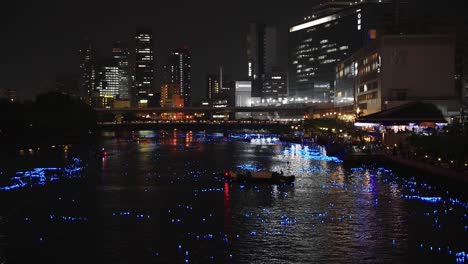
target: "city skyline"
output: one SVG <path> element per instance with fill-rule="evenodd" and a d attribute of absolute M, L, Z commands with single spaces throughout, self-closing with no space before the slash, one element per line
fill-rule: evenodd
<path fill-rule="evenodd" d="M 286 49 L 287 29 L 289 24 L 306 14 L 306 10 L 313 7 L 318 1 L 296 0 L 294 4 L 276 3 L 247 3 L 247 1 L 220 5 L 215 2 L 206 2 L 202 5 L 188 2 L 181 3 L 184 8 L 178 9 L 179 5 L 167 3 L 161 6 L 143 1 L 138 1 L 132 4 L 126 4 L 122 1 L 112 2 L 104 1 L 94 4 L 88 1 L 73 2 L 66 4 L 52 1 L 39 5 L 33 4 L 25 8 L 13 3 L 9 4 L 9 15 L 5 16 L 0 30 L 5 38 L 12 40 L 1 44 L 2 51 L 15 50 L 16 56 L 8 52 L 3 53 L 4 60 L 0 68 L 5 74 L 0 79 L 0 87 L 18 90 L 18 97 L 22 100 L 30 100 L 40 93 L 52 90 L 56 75 L 64 73 L 79 73 L 79 44 L 83 37 L 88 36 L 99 54 L 110 56 L 113 43 L 117 41 L 128 42 L 131 50 L 136 27 L 150 27 L 153 31 L 155 56 L 162 59 L 156 62 L 156 74 L 161 70 L 166 56 L 172 49 L 186 45 L 190 47 L 192 54 L 192 85 L 194 101 L 199 101 L 204 98 L 205 77 L 207 73 L 216 71 L 221 66 L 236 79 L 246 77 L 247 73 L 245 47 L 245 39 L 250 21 L 277 25 L 282 33 L 280 47 Z M 283 66 L 287 65 L 286 52 L 280 60 Z M 25 44 L 35 39 L 36 45 Z M 161 80 L 157 78 L 156 87 L 159 87 Z M 20 78 L 26 72 L 29 78 Z M 27 62 L 26 66 L 18 61 Z M 192 13 L 192 9 L 201 11 Z M 147 7 L 140 10 L 141 5 Z"/>
<path fill-rule="evenodd" d="M 156 89 L 160 88 L 161 80 L 157 74 L 162 71 L 166 57 L 172 49 L 186 45 L 192 50 L 192 101 L 197 102 L 205 98 L 205 75 L 211 72 L 216 72 L 220 66 L 236 80 L 246 79 L 248 73 L 245 37 L 248 33 L 249 21 L 278 27 L 278 66 L 288 69 L 288 29 L 308 16 L 319 1 L 299 1 L 269 4 L 240 2 L 228 6 L 207 2 L 203 6 L 188 2 L 182 4 L 182 8 L 170 3 L 159 6 L 141 1 L 129 5 L 122 1 L 93 3 L 86 1 L 65 4 L 52 1 L 37 6 L 33 3 L 25 8 L 9 2 L 7 15 L 2 17 L 0 31 L 7 41 L 1 42 L 0 49 L 3 53 L 0 68 L 3 74 L 0 78 L 0 89 L 16 89 L 19 100 L 32 100 L 37 94 L 54 90 L 56 77 L 71 74 L 79 74 L 80 58 L 77 54 L 82 38 L 88 36 L 91 40 L 98 54 L 104 57 L 111 56 L 112 45 L 117 41 L 128 42 L 130 51 L 134 50 L 133 36 L 137 27 L 150 27 L 154 35 L 154 53 L 161 60 L 156 60 L 155 71 L 156 75 L 155 84 Z M 451 1 L 451 6 L 425 2 L 421 0 L 411 0 L 412 7 L 419 7 L 413 15 L 415 22 L 432 14 L 462 14 L 460 1 Z M 192 13 L 191 10 L 201 10 Z"/>

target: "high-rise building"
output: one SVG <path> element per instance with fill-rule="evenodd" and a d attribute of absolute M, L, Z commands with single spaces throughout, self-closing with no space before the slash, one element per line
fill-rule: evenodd
<path fill-rule="evenodd" d="M 88 38 L 84 38 L 80 44 L 79 53 L 80 63 L 79 68 L 80 66 L 80 76 L 79 80 L 80 90 L 80 95 L 90 97 L 96 87 L 96 69 L 95 52 L 93 46 L 91 42 Z"/>
<path fill-rule="evenodd" d="M 276 28 L 274 27 L 259 23 L 249 23 L 249 31 L 247 37 L 247 67 L 249 80 L 252 82 L 252 97 L 260 97 L 261 95 L 263 79 L 264 75 L 271 72 L 273 67 L 277 66 L 277 45 Z"/>
<path fill-rule="evenodd" d="M 119 88 L 118 99 L 129 100 L 130 98 L 131 84 L 131 80 L 129 60 L 129 55 L 130 57 L 128 46 L 127 44 L 119 41 L 114 43 L 112 50 L 112 56 L 116 63 L 119 68 Z"/>
<path fill-rule="evenodd" d="M 333 101 L 333 91 L 336 64 L 376 39 L 384 32 L 393 31 L 398 23 L 394 19 L 399 12 L 395 12 L 395 6 L 389 0 L 365 0 L 363 1 L 332 1 L 320 5 L 313 10 L 313 14 L 293 26 L 289 30 L 289 96 L 304 100 L 306 96 L 311 102 L 328 102 Z M 396 8 L 400 8 L 398 4 Z"/>
<path fill-rule="evenodd" d="M 111 97 L 115 99 L 119 97 L 120 90 L 121 86 L 121 82 L 120 78 L 121 74 L 120 68 L 117 62 L 113 59 L 110 58 L 103 61 L 100 65 L 97 76 L 98 76 L 98 83 L 96 89 L 99 93 L 99 97 Z"/>
<path fill-rule="evenodd" d="M 184 100 L 184 106 L 191 106 L 191 55 L 190 51 L 187 46 L 182 48 L 174 49 L 169 56 L 168 63 L 165 67 L 164 79 L 166 83 L 171 83 L 178 84 L 180 88 L 180 94 Z"/>
<path fill-rule="evenodd" d="M 152 103 L 155 92 L 154 85 L 154 63 L 153 40 L 152 31 L 149 29 L 138 29 L 135 36 L 135 91 L 134 101 L 138 107 L 146 107 Z"/>

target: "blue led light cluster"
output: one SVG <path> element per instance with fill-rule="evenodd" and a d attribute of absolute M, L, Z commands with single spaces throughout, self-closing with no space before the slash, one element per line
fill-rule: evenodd
<path fill-rule="evenodd" d="M 63 168 L 52 167 L 36 168 L 29 171 L 20 171 L 16 172 L 15 176 L 10 179 L 10 185 L 0 187 L 0 191 L 9 191 L 17 189 L 22 189 L 27 187 L 44 186 L 49 182 L 59 181 L 61 179 L 65 179 L 78 178 L 82 177 L 80 172 L 85 168 L 82 164 L 82 160 L 76 158 L 72 158 L 70 163 Z"/>
<path fill-rule="evenodd" d="M 407 199 L 416 200 L 420 200 L 426 202 L 432 203 L 436 203 L 442 201 L 442 198 L 440 197 L 426 197 L 414 195 L 413 196 L 407 195 L 402 195 L 403 198 Z"/>

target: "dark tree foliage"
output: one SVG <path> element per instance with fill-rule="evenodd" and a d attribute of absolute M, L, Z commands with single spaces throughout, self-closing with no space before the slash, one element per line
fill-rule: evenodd
<path fill-rule="evenodd" d="M 7 100 L 0 101 L 0 142 L 11 145 L 50 144 L 70 143 L 88 139 L 96 127 L 96 116 L 94 111 L 91 107 L 80 100 L 60 93 L 51 92 L 39 95 L 34 103 L 30 104 L 23 104 L 6 101 Z"/>

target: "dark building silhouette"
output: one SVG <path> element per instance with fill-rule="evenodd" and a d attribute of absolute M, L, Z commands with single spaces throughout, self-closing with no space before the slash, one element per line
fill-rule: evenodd
<path fill-rule="evenodd" d="M 72 74 L 64 73 L 65 74 L 60 74 L 56 76 L 55 85 L 55 90 L 60 93 L 71 96 L 80 98 L 83 96 L 82 91 L 80 88 L 79 81 L 80 77 L 76 74 Z"/>
<path fill-rule="evenodd" d="M 247 67 L 249 80 L 252 82 L 252 97 L 261 97 L 263 79 L 266 73 L 271 73 L 273 67 L 277 66 L 277 43 L 276 28 L 272 26 L 268 26 L 261 23 L 253 23 L 249 23 L 249 30 L 247 36 Z"/>

